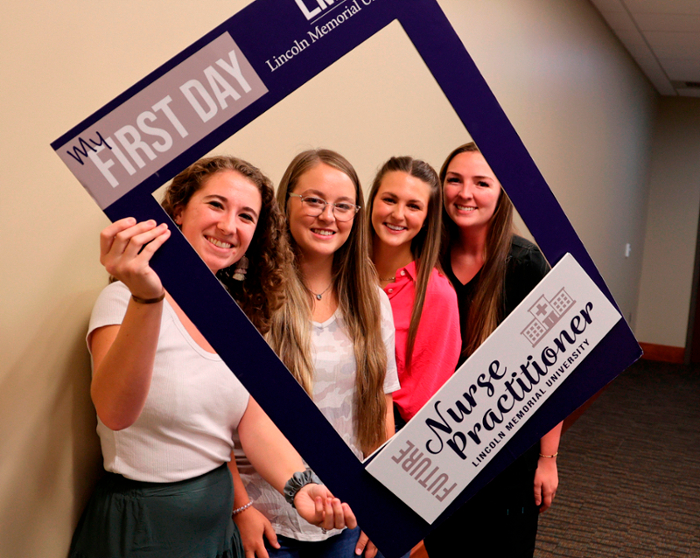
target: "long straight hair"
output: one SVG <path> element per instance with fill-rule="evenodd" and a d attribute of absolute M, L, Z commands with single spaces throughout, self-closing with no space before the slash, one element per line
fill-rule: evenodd
<path fill-rule="evenodd" d="M 502 188 L 493 216 L 490 221 L 484 251 L 484 263 L 479 273 L 469 311 L 469 318 L 462 332 L 463 346 L 462 357 L 468 357 L 481 345 L 496 328 L 503 318 L 505 299 L 505 278 L 508 258 L 514 233 L 513 222 L 513 204 Z M 451 250 L 453 244 L 460 241 L 459 229 L 443 207 L 443 236 L 441 260 L 444 266 L 450 266 Z M 449 154 L 441 168 L 439 177 L 443 187 L 450 162 L 459 154 L 467 152 L 481 153 L 475 143 L 471 142 L 459 147 Z"/>
<path fill-rule="evenodd" d="M 356 437 L 363 452 L 368 454 L 385 441 L 386 401 L 383 388 L 387 364 L 387 355 L 381 332 L 381 309 L 376 273 L 369 257 L 368 239 L 365 222 L 365 209 L 360 209 L 355 216 L 353 226 L 347 240 L 334 254 L 332 274 L 333 286 L 353 346 L 357 365 L 354 409 Z M 313 386 L 313 372 L 310 337 L 313 296 L 304 285 L 298 264 L 299 250 L 287 224 L 286 230 L 289 242 L 297 254 L 296 272 L 288 292 L 287 302 L 274 321 L 269 339 L 272 346 L 310 396 Z M 349 177 L 355 187 L 356 203 L 363 207 L 363 196 L 359 179 L 352 165 L 338 153 L 325 149 L 304 151 L 295 157 L 285 172 L 277 192 L 278 204 L 289 218 L 288 200 L 301 176 L 319 164 L 325 164 L 339 170 Z M 295 327 L 286 327 L 289 322 Z"/>
<path fill-rule="evenodd" d="M 421 318 L 429 281 L 433 268 L 439 268 L 439 259 L 442 228 L 442 187 L 436 171 L 426 162 L 406 156 L 390 158 L 380 169 L 374 179 L 368 201 L 368 224 L 371 240 L 377 236 L 371 224 L 374 203 L 382 181 L 387 173 L 395 171 L 402 172 L 419 180 L 429 187 L 429 196 L 426 219 L 423 226 L 416 236 L 411 240 L 411 253 L 416 262 L 417 276 L 415 286 L 415 298 L 411 314 L 405 358 L 406 371 L 410 369 L 415 341 Z M 370 242 L 371 250 L 374 242 Z"/>

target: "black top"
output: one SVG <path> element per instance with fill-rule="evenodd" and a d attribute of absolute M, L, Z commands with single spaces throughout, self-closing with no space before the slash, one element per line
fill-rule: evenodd
<path fill-rule="evenodd" d="M 525 504 L 534 505 L 532 481 L 537 464 L 540 444 L 535 444 L 494 479 L 471 500 L 467 503 L 466 508 L 510 508 Z M 507 263 L 505 285 L 504 311 L 501 320 L 508 316 L 549 271 L 549 265 L 538 247 L 522 237 L 514 235 Z M 460 317 L 460 325 L 463 332 L 469 316 L 470 307 L 481 272 L 466 284 L 462 284 L 454 275 L 450 261 L 444 271 L 454 286 L 457 293 Z M 467 359 L 460 357 L 459 367 Z"/>
<path fill-rule="evenodd" d="M 536 443 L 495 478 L 442 524 L 426 536 L 425 545 L 430 558 L 451 558 L 456 555 L 531 558 L 534 554 L 539 510 L 534 502 L 534 476 L 538 461 L 539 445 Z M 505 296 L 502 320 L 524 299 L 549 270 L 547 262 L 537 247 L 521 237 L 514 237 L 509 255 L 505 280 Z M 457 291 L 462 331 L 469 318 L 470 307 L 479 279 L 479 273 L 466 285 L 457 280 L 449 263 L 444 270 Z"/>
<path fill-rule="evenodd" d="M 511 313 L 539 282 L 549 270 L 549 265 L 537 246 L 522 237 L 514 236 L 512 242 L 506 268 L 504 306 L 501 321 Z M 464 332 L 468 323 L 470 307 L 481 274 L 481 270 L 466 284 L 462 284 L 455 276 L 450 262 L 448 261 L 444 271 L 456 290 L 458 301 L 460 320 L 460 330 Z M 462 365 L 466 358 L 460 357 L 458 367 Z M 463 335 L 462 344 L 464 350 L 465 342 Z"/>

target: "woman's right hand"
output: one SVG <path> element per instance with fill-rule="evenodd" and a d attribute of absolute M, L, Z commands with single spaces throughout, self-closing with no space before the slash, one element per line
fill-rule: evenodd
<path fill-rule="evenodd" d="M 267 538 L 271 545 L 275 548 L 280 549 L 276 534 L 270 522 L 263 514 L 253 507 L 249 508 L 233 516 L 233 519 L 239 529 L 245 554 L 245 558 L 270 558 L 263 539 Z"/>
<path fill-rule="evenodd" d="M 294 497 L 294 505 L 300 516 L 308 522 L 312 524 L 327 530 L 348 528 L 353 529 L 357 526 L 357 520 L 349 505 L 334 497 L 325 485 L 310 483 L 302 487 Z"/>
<path fill-rule="evenodd" d="M 130 426 L 138 419 L 144 407 L 149 391 L 158 342 L 163 304 L 144 304 L 132 299 L 128 304 L 122 323 L 104 326 L 93 331 L 88 341 L 92 352 L 93 370 L 91 396 L 100 420 L 109 428 L 116 431 Z M 100 260 L 110 274 L 125 284 L 132 294 L 143 299 L 158 299 L 164 292 L 162 283 L 149 264 L 151 257 L 170 235 L 166 225 L 157 226 L 154 221 L 137 222 L 132 218 L 125 218 L 114 223 L 103 230 L 100 237 Z"/>
<path fill-rule="evenodd" d="M 100 261 L 110 274 L 125 284 L 133 295 L 145 299 L 157 298 L 163 294 L 163 286 L 158 276 L 150 266 L 150 260 L 155 252 L 170 236 L 170 231 L 165 223 L 158 225 L 152 220 L 137 223 L 134 218 L 129 217 L 116 221 L 104 229 L 100 235 Z"/>

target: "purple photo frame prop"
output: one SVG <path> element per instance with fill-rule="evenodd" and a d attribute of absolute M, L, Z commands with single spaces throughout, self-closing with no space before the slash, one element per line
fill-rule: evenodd
<path fill-rule="evenodd" d="M 81 134 L 220 37 L 229 34 L 267 90 L 254 101 L 146 177 L 114 201 L 100 205 L 112 221 L 129 216 L 163 222 L 164 212 L 151 193 L 187 166 L 208 152 L 395 20 L 399 22 L 457 114 L 493 168 L 549 262 L 554 266 L 566 252 L 571 253 L 609 300 L 615 302 L 576 233 L 468 53 L 435 0 L 257 0 L 132 87 L 51 144 L 60 155 L 78 145 L 86 153 L 95 150 Z M 155 256 L 151 263 L 174 298 L 259 403 L 336 496 L 351 504 L 363 529 L 388 558 L 402 555 L 541 437 L 641 356 L 641 349 L 623 319 L 431 526 L 375 479 L 366 470 L 312 402 L 177 230 Z M 268 61 L 291 47 L 295 40 L 331 20 L 343 19 L 322 37 L 323 44 L 273 69 Z"/>

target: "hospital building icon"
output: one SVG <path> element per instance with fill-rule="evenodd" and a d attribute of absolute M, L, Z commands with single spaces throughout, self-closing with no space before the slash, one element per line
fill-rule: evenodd
<path fill-rule="evenodd" d="M 541 339 L 563 316 L 576 302 L 569 295 L 563 287 L 550 301 L 543 295 L 532 305 L 529 311 L 534 318 L 521 333 L 534 347 Z"/>

